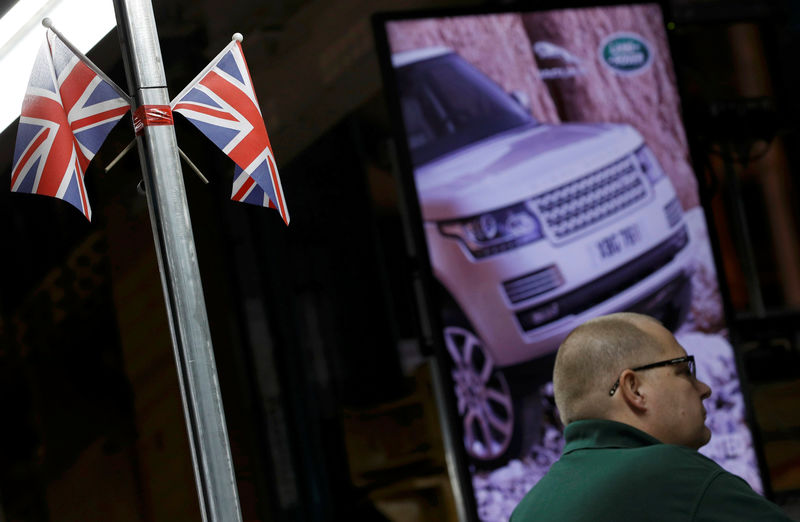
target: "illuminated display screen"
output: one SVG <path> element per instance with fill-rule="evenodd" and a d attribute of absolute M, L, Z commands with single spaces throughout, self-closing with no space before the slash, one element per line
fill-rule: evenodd
<path fill-rule="evenodd" d="M 680 103 L 662 15 L 658 5 L 648 4 L 527 12 L 427 15 L 389 15 L 377 18 L 376 31 L 392 110 L 402 123 L 401 164 L 416 200 L 409 208 L 424 240 L 435 288 L 433 293 L 453 393 L 479 517 L 484 520 L 506 520 L 517 503 L 558 458 L 563 444 L 549 382 L 555 349 L 572 328 L 597 315 L 632 310 L 657 317 L 697 359 L 698 376 L 712 387 L 715 395 L 706 404 L 712 439 L 701 451 L 760 490 L 762 486 L 725 322 L 715 265 L 680 113 Z"/>

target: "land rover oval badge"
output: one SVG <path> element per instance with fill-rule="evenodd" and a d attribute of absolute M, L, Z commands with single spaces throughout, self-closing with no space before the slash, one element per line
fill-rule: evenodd
<path fill-rule="evenodd" d="M 600 61 L 617 74 L 626 75 L 637 75 L 647 70 L 651 64 L 652 58 L 651 46 L 643 37 L 635 33 L 627 32 L 618 32 L 610 35 L 602 41 L 598 50 Z"/>

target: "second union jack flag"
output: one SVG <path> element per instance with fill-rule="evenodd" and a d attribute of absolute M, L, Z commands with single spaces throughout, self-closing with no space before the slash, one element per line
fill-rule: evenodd
<path fill-rule="evenodd" d="M 88 67 L 50 30 L 36 59 L 23 103 L 17 134 L 11 180 L 11 191 L 45 195 L 63 199 L 77 208 L 91 221 L 91 211 L 84 183 L 85 170 L 112 128 L 131 107 L 111 86 Z"/>
<path fill-rule="evenodd" d="M 239 41 L 235 38 L 171 103 L 173 110 L 182 114 L 236 163 L 231 199 L 276 209 L 288 226 L 289 216 L 274 156 L 246 62 Z"/>

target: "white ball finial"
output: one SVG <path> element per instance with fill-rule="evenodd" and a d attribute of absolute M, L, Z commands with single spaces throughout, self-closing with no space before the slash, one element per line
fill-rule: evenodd
<path fill-rule="evenodd" d="M 238 33 L 234 33 L 232 39 L 238 41 L 238 42 L 242 42 L 243 40 L 243 36 L 242 34 L 237 32 Z"/>
<path fill-rule="evenodd" d="M 46 17 L 47 18 L 42 19 L 42 25 L 48 28 L 50 28 L 52 27 L 52 23 L 51 19 Z"/>

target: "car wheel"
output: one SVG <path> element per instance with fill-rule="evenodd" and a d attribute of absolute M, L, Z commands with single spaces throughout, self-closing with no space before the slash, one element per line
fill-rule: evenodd
<path fill-rule="evenodd" d="M 476 464 L 493 465 L 505 460 L 515 442 L 515 424 L 514 403 L 509 385 L 503 373 L 495 368 L 490 356 L 486 352 L 480 338 L 469 329 L 459 326 L 446 326 L 444 330 L 445 344 L 453 362 L 451 373 L 453 379 L 458 411 L 463 423 L 463 434 L 466 451 Z"/>

